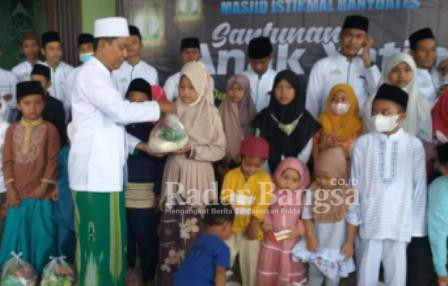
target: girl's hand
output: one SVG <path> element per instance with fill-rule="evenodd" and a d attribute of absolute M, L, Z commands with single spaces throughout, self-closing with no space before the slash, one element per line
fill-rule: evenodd
<path fill-rule="evenodd" d="M 261 226 L 264 232 L 268 233 L 269 232 L 273 231 L 273 229 L 272 225 L 266 224 L 263 223 Z"/>
<path fill-rule="evenodd" d="M 318 244 L 317 240 L 313 237 L 309 237 L 306 239 L 306 243 L 307 249 L 311 252 L 316 252 L 318 247 Z"/>
<path fill-rule="evenodd" d="M 163 101 L 159 101 L 158 103 L 160 107 L 162 113 L 174 113 L 176 112 L 176 108 L 175 104 L 169 101 L 165 100 Z"/>
<path fill-rule="evenodd" d="M 182 148 L 172 153 L 178 154 L 182 154 L 187 153 L 191 151 L 191 147 L 188 145 L 187 145 Z"/>
<path fill-rule="evenodd" d="M 302 236 L 300 230 L 296 228 L 292 228 L 291 231 L 291 232 L 288 239 L 294 241 L 298 239 Z"/>
<path fill-rule="evenodd" d="M 346 260 L 350 259 L 354 254 L 354 250 L 353 243 L 345 242 L 341 249 L 342 254 L 344 254 Z"/>

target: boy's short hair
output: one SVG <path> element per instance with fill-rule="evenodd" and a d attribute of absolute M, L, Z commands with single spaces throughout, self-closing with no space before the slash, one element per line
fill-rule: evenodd
<path fill-rule="evenodd" d="M 23 81 L 25 82 L 21 82 L 16 85 L 16 94 L 17 102 L 18 102 L 22 99 L 27 96 L 34 95 L 41 95 L 44 100 L 45 93 L 42 86 L 40 82 L 36 81 Z"/>
<path fill-rule="evenodd" d="M 39 40 L 36 34 L 35 34 L 31 32 L 26 32 L 22 34 L 20 41 L 20 46 L 22 47 L 24 42 L 27 40 L 35 40 L 38 45 L 39 45 Z"/>
<path fill-rule="evenodd" d="M 212 204 L 207 207 L 204 219 L 204 224 L 208 226 L 217 226 L 222 225 L 227 222 L 232 223 L 234 219 L 235 215 L 233 208 L 230 205 L 226 204 L 218 203 L 220 204 Z"/>

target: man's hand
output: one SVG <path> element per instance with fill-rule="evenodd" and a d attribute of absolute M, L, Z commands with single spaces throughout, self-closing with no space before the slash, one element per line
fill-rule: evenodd
<path fill-rule="evenodd" d="M 370 49 L 373 47 L 374 41 L 372 36 L 368 35 L 365 40 L 364 44 L 363 45 L 363 49 L 362 58 L 365 66 L 368 68 L 372 66 L 372 61 L 370 58 Z"/>

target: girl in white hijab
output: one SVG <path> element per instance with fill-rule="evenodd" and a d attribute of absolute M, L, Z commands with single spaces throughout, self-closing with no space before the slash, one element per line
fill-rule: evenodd
<path fill-rule="evenodd" d="M 397 53 L 389 59 L 385 66 L 378 86 L 380 86 L 384 83 L 388 83 L 393 85 L 398 86 L 408 93 L 409 97 L 406 115 L 407 115 L 405 122 L 402 126 L 405 131 L 427 142 L 432 142 L 432 136 L 431 105 L 425 97 L 419 94 L 416 84 L 416 79 L 417 67 L 412 57 L 407 53 Z M 375 96 L 371 95 L 365 102 L 363 110 L 363 119 L 364 127 L 366 132 L 371 132 L 375 131 L 375 128 L 371 113 L 373 100 Z"/>

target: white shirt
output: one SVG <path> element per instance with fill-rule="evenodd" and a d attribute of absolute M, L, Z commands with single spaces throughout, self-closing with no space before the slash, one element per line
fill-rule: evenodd
<path fill-rule="evenodd" d="M 409 242 L 412 237 L 421 237 L 426 235 L 426 200 L 427 195 L 425 157 L 423 146 L 420 140 L 401 129 L 390 136 L 376 132 L 369 133 L 362 136 L 356 141 L 353 147 L 351 163 L 351 175 L 353 187 L 359 191 L 361 216 L 360 235 L 362 239 L 391 240 L 405 242 Z"/>
<path fill-rule="evenodd" d="M 8 129 L 9 125 L 7 122 L 1 121 L 0 122 L 0 193 L 5 193 L 6 191 L 6 187 L 4 183 L 4 179 L 2 165 L 2 157 L 4 145 L 5 138 L 7 129 Z"/>
<path fill-rule="evenodd" d="M 13 67 L 11 71 L 17 76 L 18 80 L 18 82 L 21 82 L 30 80 L 30 76 L 33 68 L 33 65 L 29 62 L 25 60 L 25 61 L 22 62 Z M 36 62 L 39 64 L 43 64 L 43 62 L 39 60 Z"/>
<path fill-rule="evenodd" d="M 354 90 L 357 97 L 359 107 L 363 105 L 369 93 L 373 93 L 377 87 L 381 74 L 376 64 L 369 68 L 366 68 L 363 61 L 360 57 L 355 57 L 350 61 L 339 52 L 337 55 L 324 58 L 315 63 L 311 71 L 308 83 L 306 97 L 306 109 L 316 118 L 322 113 L 326 103 L 327 98 L 332 87 L 337 84 L 342 83 L 349 84 Z"/>
<path fill-rule="evenodd" d="M 269 93 L 273 90 L 273 85 L 276 73 L 272 68 L 268 68 L 264 74 L 260 76 L 254 72 L 252 68 L 249 66 L 248 70 L 242 73 L 247 76 L 250 82 L 251 95 L 256 107 L 257 112 L 259 112 L 268 106 L 270 100 L 271 94 Z"/>
<path fill-rule="evenodd" d="M 160 106 L 155 102 L 132 103 L 124 99 L 120 92 L 116 89 L 110 72 L 97 58 L 93 57 L 79 68 L 75 76 L 71 98 L 72 96 L 73 131 L 69 161 L 70 188 L 76 191 L 103 192 L 115 192 L 123 190 L 124 178 L 124 172 L 127 156 L 127 150 L 125 125 L 132 123 L 156 121 L 160 118 Z"/>
<path fill-rule="evenodd" d="M 176 98 L 177 100 L 178 94 L 179 86 L 181 74 L 182 73 L 178 72 L 172 75 L 166 80 L 163 88 L 165 92 L 167 100 L 171 101 L 172 103 Z M 212 89 L 214 89 L 214 80 L 211 76 L 210 78 L 212 82 Z"/>
<path fill-rule="evenodd" d="M 8 108 L 8 110 L 3 113 L 2 116 L 3 120 L 7 121 L 9 116 L 9 110 L 16 107 L 16 90 L 17 78 L 15 74 L 9 71 L 0 68 L 0 97 L 4 97 L 6 95 L 12 95 L 12 99 L 8 101 L 4 100 Z"/>
<path fill-rule="evenodd" d="M 67 89 L 66 85 L 71 84 L 68 82 L 70 74 L 74 69 L 72 66 L 61 61 L 57 67 L 55 68 L 50 67 L 46 62 L 45 64 L 51 69 L 51 85 L 47 91 L 54 97 L 58 99 L 63 103 L 65 112 L 68 120 L 68 116 L 70 113 L 70 96 L 66 93 Z"/>
<path fill-rule="evenodd" d="M 180 72 L 177 72 L 169 77 L 165 82 L 164 87 L 163 86 L 167 99 L 170 101 L 174 101 L 178 96 L 178 89 L 180 78 Z"/>
<path fill-rule="evenodd" d="M 120 68 L 116 70 L 112 73 L 115 85 L 123 96 L 125 95 L 130 83 L 134 79 L 139 78 L 143 78 L 152 85 L 158 85 L 158 77 L 156 69 L 142 60 L 141 60 L 134 66 L 130 65 L 127 61 L 124 61 Z"/>
<path fill-rule="evenodd" d="M 439 77 L 438 70 L 434 69 L 430 71 L 426 69 L 422 69 L 418 68 L 416 76 L 416 83 L 419 94 L 425 96 L 431 104 L 431 108 L 435 104 L 437 97 L 439 82 Z"/>

